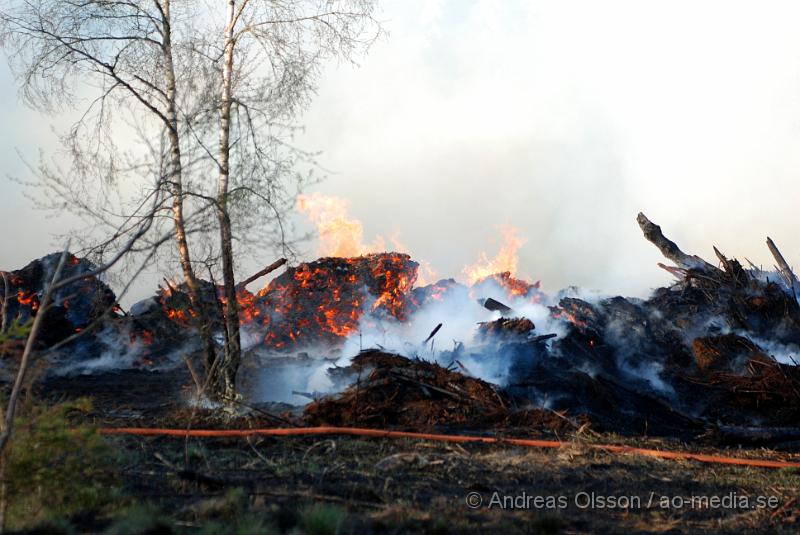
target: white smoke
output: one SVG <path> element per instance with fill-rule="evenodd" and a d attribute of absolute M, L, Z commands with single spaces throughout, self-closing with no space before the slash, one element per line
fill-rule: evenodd
<path fill-rule="evenodd" d="M 362 315 L 357 330 L 346 339 L 340 348 L 334 349 L 321 347 L 304 349 L 302 358 L 270 362 L 267 349 L 254 349 L 265 365 L 259 372 L 255 394 L 256 399 L 299 404 L 307 403 L 311 398 L 293 394 L 298 391 L 313 395 L 335 392 L 335 386 L 328 376 L 328 371 L 335 366 L 343 367 L 349 365 L 353 357 L 364 349 L 377 348 L 411 358 L 417 358 L 456 368 L 463 373 L 499 385 L 507 383 L 512 363 L 509 359 L 493 358 L 494 348 L 483 345 L 476 337 L 479 323 L 500 319 L 501 312 L 488 310 L 481 303 L 483 299 L 492 298 L 513 309 L 505 317 L 522 317 L 530 319 L 535 325 L 534 335 L 554 334 L 561 338 L 567 333 L 568 325 L 564 320 L 553 318 L 548 306 L 554 303 L 542 293 L 543 302 L 535 302 L 524 296 L 512 296 L 497 282 L 490 280 L 480 284 L 480 294 L 473 288 L 458 285 L 451 288 L 438 299 L 432 299 L 413 313 L 405 322 L 391 317 L 381 318 L 369 313 Z M 464 349 L 459 353 L 458 362 L 454 362 L 453 351 L 461 343 Z M 423 343 L 440 323 L 441 327 L 430 341 Z"/>
<path fill-rule="evenodd" d="M 51 371 L 55 376 L 87 375 L 113 371 L 119 371 L 142 368 L 152 371 L 168 370 L 182 363 L 182 357 L 196 352 L 200 347 L 196 339 L 188 338 L 166 352 L 160 352 L 156 355 L 151 354 L 151 348 L 141 337 L 131 336 L 131 325 L 126 323 L 120 327 L 119 323 L 108 322 L 96 333 L 87 333 L 85 338 L 78 338 L 74 346 L 70 345 L 59 351 L 51 358 L 54 365 Z M 84 354 L 98 355 L 92 358 L 74 359 L 74 352 L 84 353 L 82 344 L 92 344 L 92 349 Z"/>

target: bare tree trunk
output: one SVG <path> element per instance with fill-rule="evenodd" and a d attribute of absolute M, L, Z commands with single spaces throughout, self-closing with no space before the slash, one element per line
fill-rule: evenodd
<path fill-rule="evenodd" d="M 8 489 L 6 481 L 6 468 L 7 456 L 4 451 L 0 455 L 0 534 L 5 533 L 6 519 L 8 507 Z"/>
<path fill-rule="evenodd" d="M 238 303 L 236 293 L 232 240 L 233 239 L 230 218 L 228 210 L 228 198 L 230 171 L 230 134 L 232 99 L 232 78 L 234 55 L 235 0 L 227 0 L 227 23 L 225 31 L 224 53 L 222 75 L 222 91 L 219 116 L 220 135 L 219 140 L 219 171 L 217 201 L 217 215 L 219 223 L 224 292 L 227 305 L 225 309 L 225 325 L 227 336 L 225 359 L 221 371 L 224 384 L 218 386 L 224 388 L 223 396 L 231 401 L 236 395 L 235 380 L 241 358 L 241 350 Z"/>
<path fill-rule="evenodd" d="M 201 296 L 198 282 L 193 269 L 187 240 L 183 204 L 182 166 L 176 106 L 176 81 L 174 68 L 171 35 L 170 4 L 172 0 L 164 0 L 163 5 L 163 48 L 166 83 L 166 96 L 167 104 L 166 115 L 168 123 L 167 130 L 170 148 L 169 159 L 169 181 L 173 198 L 172 210 L 175 228 L 175 238 L 182 270 L 191 304 L 197 315 L 197 323 L 200 335 L 207 373 L 212 369 L 216 358 L 208 312 Z"/>
<path fill-rule="evenodd" d="M 4 271 L 0 273 L 0 277 L 2 277 L 4 289 L 3 292 L 2 304 L 0 306 L 0 315 L 2 315 L 2 319 L 0 322 L 0 334 L 5 332 L 7 330 L 9 321 L 7 316 L 8 312 L 8 304 L 10 297 L 10 283 L 7 275 Z"/>

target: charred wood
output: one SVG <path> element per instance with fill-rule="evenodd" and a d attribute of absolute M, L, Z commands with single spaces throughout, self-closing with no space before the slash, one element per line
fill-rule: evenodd
<path fill-rule="evenodd" d="M 777 264 L 778 271 L 784 279 L 787 285 L 792 290 L 793 294 L 800 286 L 796 277 L 793 271 L 773 241 L 768 236 L 766 243 Z"/>
<path fill-rule="evenodd" d="M 665 237 L 661 230 L 660 226 L 650 221 L 643 213 L 639 213 L 637 217 L 637 221 L 646 239 L 655 245 L 660 251 L 664 257 L 674 262 L 680 267 L 687 269 L 698 269 L 713 273 L 718 272 L 718 269 L 697 256 L 686 254 L 672 241 Z"/>
<path fill-rule="evenodd" d="M 263 269 L 237 284 L 237 289 L 241 289 L 258 279 L 274 271 L 287 263 L 287 258 L 282 258 L 269 265 Z"/>
<path fill-rule="evenodd" d="M 423 347 L 428 342 L 436 335 L 443 325 L 442 323 L 439 323 L 431 332 L 429 335 L 422 343 Z"/>
<path fill-rule="evenodd" d="M 483 307 L 491 311 L 498 311 L 504 315 L 511 313 L 512 309 L 506 305 L 492 298 L 486 298 L 485 300 L 479 301 Z"/>

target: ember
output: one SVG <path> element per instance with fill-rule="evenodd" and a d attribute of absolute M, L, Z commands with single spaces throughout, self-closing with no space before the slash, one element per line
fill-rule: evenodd
<path fill-rule="evenodd" d="M 244 313 L 267 331 L 262 340 L 270 347 L 281 349 L 299 345 L 332 344 L 356 331 L 363 315 L 367 313 L 382 318 L 388 317 L 400 321 L 407 319 L 414 305 L 409 295 L 416 277 L 418 265 L 408 255 L 397 253 L 381 253 L 352 258 L 325 258 L 289 269 L 259 292 L 253 304 L 254 311 Z"/>
<path fill-rule="evenodd" d="M 103 282 L 95 277 L 90 276 L 61 289 L 54 297 L 51 312 L 47 315 L 42 341 L 48 347 L 86 328 L 95 321 L 105 317 L 111 318 L 116 315 L 114 308 L 116 298 L 112 290 Z M 19 270 L 8 273 L 7 279 L 10 287 L 4 292 L 12 296 L 7 304 L 7 313 L 10 318 L 16 318 L 23 323 L 35 316 L 39 308 L 39 300 L 60 258 L 61 253 L 54 253 L 32 262 Z M 94 269 L 94 265 L 86 259 L 79 259 L 70 254 L 63 273 L 64 278 L 89 272 Z"/>

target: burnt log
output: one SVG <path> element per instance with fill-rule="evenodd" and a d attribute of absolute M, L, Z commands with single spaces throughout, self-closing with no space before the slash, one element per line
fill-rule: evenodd
<path fill-rule="evenodd" d="M 768 236 L 766 243 L 777 264 L 777 269 L 784 279 L 787 285 L 792 290 L 793 294 L 800 286 L 796 277 L 793 271 L 773 241 Z"/>
<path fill-rule="evenodd" d="M 422 343 L 423 347 L 428 342 L 436 335 L 443 325 L 442 323 L 439 323 L 431 332 L 429 335 Z"/>
<path fill-rule="evenodd" d="M 535 326 L 533 322 L 527 318 L 500 318 L 493 321 L 480 323 L 478 331 L 479 337 L 483 340 L 491 340 L 495 341 L 513 339 L 522 340 L 526 340 L 534 330 Z"/>
<path fill-rule="evenodd" d="M 637 217 L 637 221 L 646 239 L 652 243 L 657 247 L 664 257 L 672 261 L 680 267 L 686 269 L 698 269 L 711 273 L 715 273 L 719 271 L 716 267 L 697 256 L 685 254 L 675 243 L 664 236 L 660 226 L 650 221 L 644 214 L 640 212 Z"/>
<path fill-rule="evenodd" d="M 482 306 L 488 310 L 493 311 L 499 311 L 501 314 L 506 315 L 512 312 L 512 309 L 506 305 L 492 298 L 487 298 L 483 300 L 479 300 L 479 302 Z"/>

